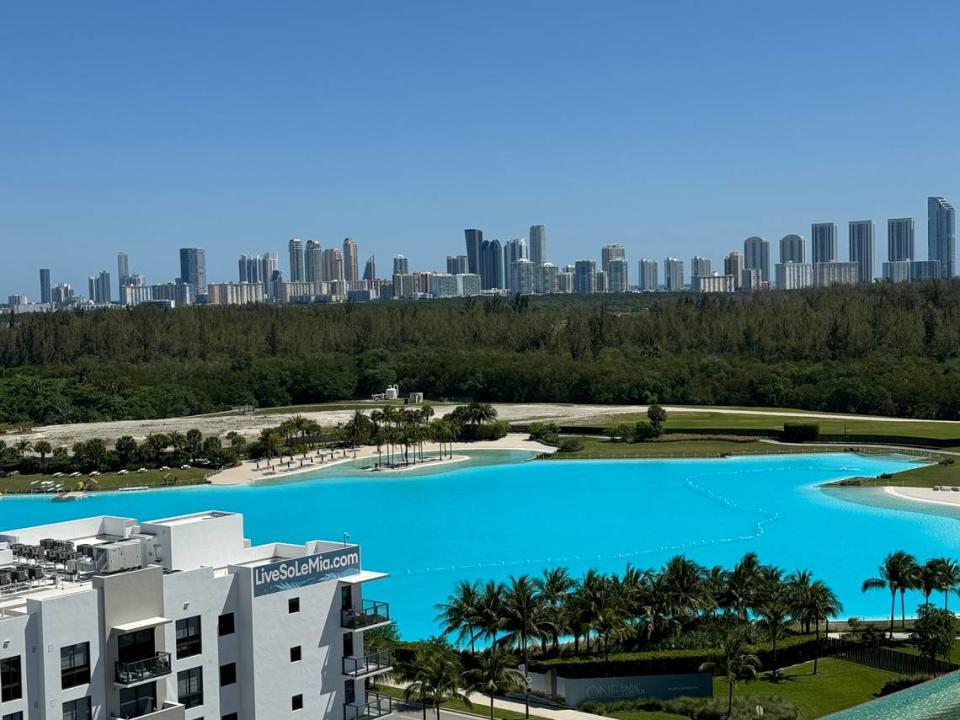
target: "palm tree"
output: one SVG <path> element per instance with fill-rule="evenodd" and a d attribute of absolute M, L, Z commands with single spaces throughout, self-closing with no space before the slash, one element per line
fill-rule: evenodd
<path fill-rule="evenodd" d="M 816 675 L 818 671 L 818 662 L 820 654 L 820 621 L 823 620 L 825 624 L 825 634 L 829 635 L 829 619 L 843 611 L 843 607 L 836 595 L 823 581 L 817 580 L 810 585 L 808 596 L 808 611 L 813 618 L 816 630 L 816 650 L 813 669 L 813 674 Z"/>
<path fill-rule="evenodd" d="M 948 598 L 950 593 L 960 582 L 960 565 L 955 561 L 945 557 L 940 557 L 928 561 L 927 565 L 932 565 L 936 570 L 936 581 L 934 589 L 944 594 L 944 609 L 948 609 Z"/>
<path fill-rule="evenodd" d="M 812 574 L 809 570 L 797 570 L 786 577 L 787 592 L 791 609 L 791 615 L 800 622 L 804 633 L 809 633 L 813 618 L 810 606 L 810 590 L 813 579 Z"/>
<path fill-rule="evenodd" d="M 455 644 L 459 646 L 465 641 L 469 643 L 471 654 L 475 654 L 475 641 L 482 628 L 480 601 L 482 596 L 479 582 L 463 580 L 455 588 L 444 603 L 436 605 L 438 612 L 435 620 L 442 625 L 444 635 L 456 633 Z"/>
<path fill-rule="evenodd" d="M 542 601 L 544 618 L 549 626 L 552 639 L 552 646 L 555 653 L 559 652 L 559 637 L 565 626 L 564 607 L 571 591 L 576 587 L 576 583 L 569 574 L 566 568 L 561 567 L 550 570 L 544 570 L 542 576 L 534 580 L 535 587 Z"/>
<path fill-rule="evenodd" d="M 484 586 L 478 602 L 479 617 L 478 618 L 481 629 L 482 637 L 490 640 L 492 646 L 496 647 L 498 640 L 498 632 L 504 628 L 503 606 L 506 589 L 503 584 L 492 581 L 488 581 Z"/>
<path fill-rule="evenodd" d="M 496 694 L 502 694 L 515 691 L 526 687 L 526 677 L 511 665 L 510 657 L 502 651 L 494 648 L 485 651 L 478 660 L 477 666 L 464 674 L 468 690 L 488 695 L 490 700 L 490 719 L 494 720 L 494 698 Z"/>
<path fill-rule="evenodd" d="M 504 629 L 508 632 L 512 642 L 520 647 L 523 663 L 527 663 L 528 640 L 540 636 L 542 627 L 541 609 L 542 603 L 535 584 L 527 574 L 517 577 L 511 576 L 503 598 L 503 611 Z"/>
<path fill-rule="evenodd" d="M 705 571 L 703 567 L 681 555 L 670 558 L 661 572 L 670 603 L 670 612 L 674 620 L 678 632 L 683 623 L 692 616 L 705 609 L 709 608 L 711 604 L 709 598 L 705 592 Z"/>
<path fill-rule="evenodd" d="M 23 458 L 26 453 L 32 449 L 32 445 L 31 441 L 25 438 L 23 438 L 15 442 L 14 447 L 15 451 L 17 454 L 18 458 Z"/>
<path fill-rule="evenodd" d="M 760 620 L 760 625 L 766 629 L 772 642 L 772 673 L 774 677 L 778 676 L 779 670 L 777 664 L 777 646 L 789 619 L 789 606 L 784 589 L 778 590 L 770 587 L 770 593 L 764 602 L 756 610 Z"/>
<path fill-rule="evenodd" d="M 452 699 L 463 702 L 467 707 L 472 708 L 472 704 L 467 696 L 462 692 L 462 668 L 458 657 L 453 648 L 443 641 L 435 639 L 417 651 L 413 664 L 413 671 L 410 675 L 410 682 L 404 690 L 404 696 L 408 701 L 418 697 L 425 708 L 428 702 L 436 714 L 436 719 L 440 720 L 440 710 L 444 701 Z"/>
<path fill-rule="evenodd" d="M 744 555 L 742 559 L 736 564 L 729 575 L 725 597 L 725 604 L 729 606 L 740 621 L 745 622 L 748 618 L 749 610 L 755 603 L 760 564 L 756 553 L 751 552 Z"/>
<path fill-rule="evenodd" d="M 722 655 L 717 661 L 704 663 L 699 668 L 701 672 L 712 672 L 719 676 L 725 677 L 728 685 L 728 699 L 727 718 L 731 718 L 734 690 L 739 679 L 751 680 L 756 678 L 761 664 L 757 656 L 747 651 L 747 638 L 744 629 L 735 625 L 722 636 L 719 647 Z"/>
<path fill-rule="evenodd" d="M 889 588 L 891 596 L 891 609 L 889 635 L 892 640 L 894 630 L 896 595 L 900 591 L 902 612 L 905 624 L 905 613 L 903 597 L 907 589 L 915 588 L 917 576 L 917 565 L 915 557 L 903 551 L 897 551 L 886 556 L 883 562 L 879 567 L 879 576 L 865 580 L 862 585 L 862 592 L 875 589 Z"/>
<path fill-rule="evenodd" d="M 42 473 L 46 471 L 46 457 L 52 450 L 51 444 L 45 440 L 39 440 L 34 444 L 33 448 L 40 456 Z"/>

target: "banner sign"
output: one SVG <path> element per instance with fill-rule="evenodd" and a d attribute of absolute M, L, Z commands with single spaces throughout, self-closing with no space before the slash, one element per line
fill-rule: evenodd
<path fill-rule="evenodd" d="M 584 702 L 612 702 L 624 699 L 650 698 L 669 699 L 683 696 L 694 697 L 713 697 L 712 677 L 711 673 L 692 673 L 688 674 L 601 678 L 557 678 L 563 689 L 558 688 L 568 706 L 575 707 Z"/>
<path fill-rule="evenodd" d="M 352 546 L 312 555 L 284 560 L 253 568 L 253 590 L 256 597 L 337 579 L 360 572 L 360 556 L 359 547 Z"/>

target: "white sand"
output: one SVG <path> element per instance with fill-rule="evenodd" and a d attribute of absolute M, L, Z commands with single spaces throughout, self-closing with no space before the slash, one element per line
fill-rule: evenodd
<path fill-rule="evenodd" d="M 960 506 L 960 492 L 946 491 L 936 491 L 931 488 L 897 487 L 886 486 L 882 489 L 885 493 L 898 498 L 922 503 L 949 506 Z"/>

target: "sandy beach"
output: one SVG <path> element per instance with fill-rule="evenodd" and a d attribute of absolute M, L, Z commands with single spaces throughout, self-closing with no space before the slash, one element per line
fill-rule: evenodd
<path fill-rule="evenodd" d="M 267 467 L 265 462 L 248 461 L 210 476 L 210 483 L 216 485 L 248 485 L 261 481 L 270 481 L 322 470 L 359 459 L 377 458 L 377 448 L 373 446 L 362 446 L 354 450 L 336 451 L 331 459 L 326 452 L 327 459 L 322 462 L 311 453 L 301 467 L 299 456 L 288 465 L 274 461 L 272 469 Z M 551 453 L 557 448 L 528 440 L 526 434 L 512 433 L 499 440 L 454 444 L 454 457 L 442 460 L 435 460 L 402 467 L 378 470 L 377 473 L 398 473 L 459 463 L 469 460 L 473 451 L 492 450 L 514 450 Z M 424 453 L 438 453 L 440 448 L 436 443 L 424 443 Z"/>
<path fill-rule="evenodd" d="M 960 507 L 960 492 L 954 492 L 949 490 L 945 490 L 936 491 L 931 488 L 898 487 L 884 486 L 883 491 L 887 494 L 902 499 L 929 504 Z"/>

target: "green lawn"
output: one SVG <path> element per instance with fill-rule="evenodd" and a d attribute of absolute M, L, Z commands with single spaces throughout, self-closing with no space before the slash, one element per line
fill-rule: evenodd
<path fill-rule="evenodd" d="M 167 485 L 193 485 L 203 483 L 206 475 L 215 472 L 211 469 L 196 468 L 184 469 L 176 468 L 168 471 L 158 470 L 148 470 L 142 473 L 136 472 L 120 475 L 114 472 L 104 473 L 96 477 L 96 486 L 87 489 L 101 491 L 143 486 L 152 487 L 159 487 Z M 59 478 L 40 474 L 16 475 L 10 478 L 0 478 L 0 493 L 30 493 L 32 481 L 49 481 L 62 484 L 67 491 L 73 491 L 91 479 L 86 476 L 72 478 L 65 476 Z"/>
<path fill-rule="evenodd" d="M 626 711 L 611 713 L 610 717 L 616 718 L 619 720 L 689 720 L 688 716 L 664 712 Z"/>
<path fill-rule="evenodd" d="M 489 701 L 486 697 L 482 702 L 475 702 L 471 708 L 461 701 L 447 701 L 443 703 L 442 707 L 449 710 L 478 715 L 489 718 Z M 516 712 L 498 708 L 494 708 L 494 717 L 499 720 L 520 720 L 525 717 L 523 712 Z M 397 698 L 403 698 L 403 690 L 396 687 L 379 685 L 374 689 L 378 692 Z M 536 720 L 546 720 L 531 713 L 530 717 Z M 428 718 L 434 717 L 432 711 L 428 711 Z M 672 720 L 672 716 L 664 716 L 664 720 L 668 717 Z"/>
<path fill-rule="evenodd" d="M 582 436 L 583 449 L 577 452 L 567 453 L 557 453 L 552 456 L 558 459 L 577 459 L 600 458 L 605 459 L 628 458 L 691 457 L 718 457 L 725 454 L 785 454 L 796 453 L 798 449 L 791 447 L 784 447 L 748 439 L 741 440 L 701 439 L 666 440 L 637 443 L 613 442 L 603 437 Z M 836 448 L 824 448 L 810 447 L 807 451 L 836 451 Z"/>

